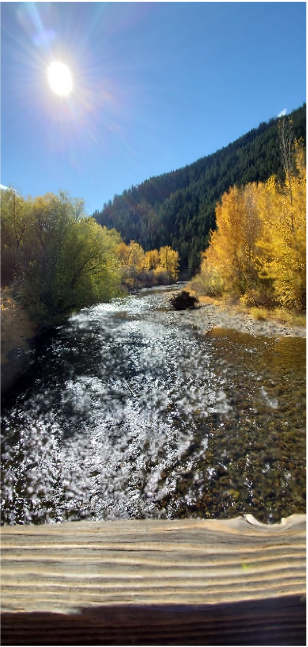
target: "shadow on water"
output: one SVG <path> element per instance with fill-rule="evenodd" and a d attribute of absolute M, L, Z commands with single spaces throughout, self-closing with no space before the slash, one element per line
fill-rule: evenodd
<path fill-rule="evenodd" d="M 80 519 L 212 517 L 229 517 L 252 512 L 260 521 L 275 522 L 288 515 L 305 510 L 305 340 L 297 338 L 264 338 L 217 328 L 201 336 L 180 315 L 167 309 L 168 289 L 144 290 L 139 294 L 81 311 L 40 343 L 35 361 L 23 381 L 4 399 L 2 427 L 3 523 L 38 523 Z"/>

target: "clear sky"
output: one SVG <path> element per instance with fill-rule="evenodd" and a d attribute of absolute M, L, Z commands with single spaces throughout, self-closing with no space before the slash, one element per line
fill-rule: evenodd
<path fill-rule="evenodd" d="M 70 3 L 48 2 L 1 2 L 1 44 L 1 184 L 14 186 L 21 194 L 35 196 L 64 189 L 74 197 L 84 197 L 89 215 L 122 191 L 151 177 L 180 168 L 227 145 L 248 131 L 284 111 L 290 112 L 306 101 L 306 2 L 151 2 Z M 47 66 L 54 60 L 60 60 L 71 69 L 74 90 L 67 96 L 56 95 L 47 82 Z"/>

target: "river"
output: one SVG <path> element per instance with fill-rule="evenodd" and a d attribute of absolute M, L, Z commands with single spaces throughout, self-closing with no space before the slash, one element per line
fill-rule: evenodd
<path fill-rule="evenodd" d="M 262 522 L 273 523 L 295 512 L 305 512 L 305 339 L 289 337 L 277 338 L 258 337 L 223 329 L 204 335 L 193 322 L 194 313 L 174 312 L 167 307 L 171 288 L 154 288 L 81 311 L 40 342 L 36 355 L 25 376 L 4 398 L 2 413 L 2 524 L 57 523 L 67 520 L 80 520 L 201 517 L 206 518 L 228 518 L 249 512 Z"/>

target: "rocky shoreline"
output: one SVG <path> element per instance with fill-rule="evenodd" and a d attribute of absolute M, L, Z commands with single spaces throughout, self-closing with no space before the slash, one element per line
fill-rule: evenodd
<path fill-rule="evenodd" d="M 306 338 L 306 328 L 303 326 L 290 325 L 273 320 L 259 320 L 255 319 L 248 313 L 239 312 L 230 306 L 211 304 L 201 304 L 196 308 L 191 310 L 177 311 L 168 311 L 169 320 L 174 319 L 178 324 L 180 321 L 185 325 L 191 325 L 196 328 L 196 332 L 205 334 L 216 328 L 231 329 L 241 333 L 244 333 L 256 336 L 277 337 L 282 337 L 286 336 Z M 173 295 L 173 294 L 169 294 L 166 298 L 166 306 Z"/>

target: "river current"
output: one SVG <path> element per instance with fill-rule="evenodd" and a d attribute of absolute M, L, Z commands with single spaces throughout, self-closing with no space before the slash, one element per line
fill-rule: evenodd
<path fill-rule="evenodd" d="M 81 311 L 43 340 L 26 375 L 5 398 L 2 411 L 2 523 L 11 524 L 58 522 L 83 519 L 178 518 L 182 517 L 225 518 L 251 513 L 260 521 L 272 523 L 295 512 L 305 512 L 305 340 L 300 338 L 265 338 L 221 329 L 204 336 L 185 313 L 168 310 L 168 299 L 175 286 L 168 288 L 154 288 Z"/>

